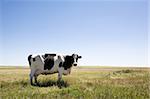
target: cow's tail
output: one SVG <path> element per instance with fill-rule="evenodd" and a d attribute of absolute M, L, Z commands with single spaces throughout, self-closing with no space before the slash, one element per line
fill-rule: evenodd
<path fill-rule="evenodd" d="M 28 58 L 29 65 L 31 68 L 31 61 L 32 55 L 29 55 Z"/>

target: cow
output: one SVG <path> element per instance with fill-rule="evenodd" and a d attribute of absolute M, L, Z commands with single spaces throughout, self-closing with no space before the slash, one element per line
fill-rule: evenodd
<path fill-rule="evenodd" d="M 77 54 L 68 55 L 52 54 L 45 54 L 43 55 L 35 55 L 37 56 L 30 55 L 28 56 L 28 60 L 31 71 L 30 72 L 30 81 L 31 85 L 34 85 L 32 79 L 33 81 L 33 77 L 34 78 L 36 85 L 37 83 L 37 79 L 38 75 L 42 74 L 44 75 L 58 73 L 58 80 L 59 82 L 62 78 L 62 75 L 67 75 L 71 73 L 71 67 L 76 66 L 77 66 L 78 59 L 79 59 L 82 57 Z"/>

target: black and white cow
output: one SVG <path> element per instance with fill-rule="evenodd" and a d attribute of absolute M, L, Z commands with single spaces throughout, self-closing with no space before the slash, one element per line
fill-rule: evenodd
<path fill-rule="evenodd" d="M 58 73 L 58 80 L 59 82 L 62 78 L 62 75 L 65 75 L 70 74 L 71 70 L 72 65 L 73 66 L 77 66 L 78 59 L 82 57 L 76 54 L 68 55 L 64 55 L 50 54 L 46 54 L 44 55 L 38 55 L 34 56 L 30 55 L 29 54 L 28 59 L 31 71 L 30 74 L 30 81 L 31 85 L 33 85 L 33 81 L 32 80 L 34 76 L 35 82 L 36 83 L 37 83 L 37 79 L 38 75 L 43 74 L 45 75 L 50 74 Z"/>

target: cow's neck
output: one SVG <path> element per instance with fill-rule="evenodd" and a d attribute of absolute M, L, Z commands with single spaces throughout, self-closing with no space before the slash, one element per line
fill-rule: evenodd
<path fill-rule="evenodd" d="M 63 64 L 64 69 L 67 70 L 67 69 L 72 67 L 73 61 L 73 57 L 71 56 L 66 56 L 65 58 L 65 62 Z"/>

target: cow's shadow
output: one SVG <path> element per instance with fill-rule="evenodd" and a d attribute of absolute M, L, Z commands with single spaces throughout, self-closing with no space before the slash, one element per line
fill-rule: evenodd
<path fill-rule="evenodd" d="M 56 86 L 60 88 L 64 87 L 68 87 L 70 85 L 66 82 L 68 81 L 62 81 L 64 80 L 59 81 L 47 80 L 49 81 L 39 82 L 38 82 L 32 86 L 43 87 L 47 87 Z"/>

